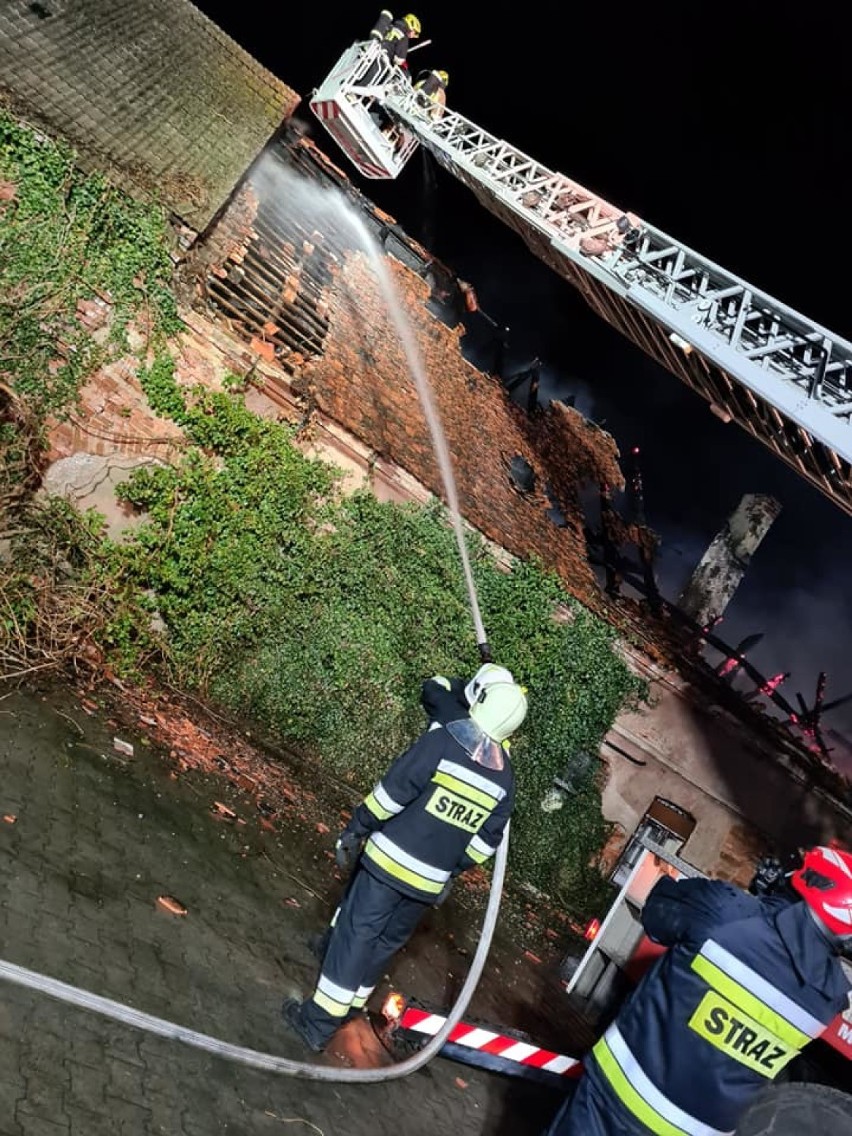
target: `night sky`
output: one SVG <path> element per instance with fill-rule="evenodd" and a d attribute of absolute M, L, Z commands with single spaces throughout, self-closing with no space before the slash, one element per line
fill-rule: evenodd
<path fill-rule="evenodd" d="M 412 57 L 412 67 L 441 67 L 450 73 L 448 103 L 469 118 L 625 209 L 632 211 L 801 312 L 849 339 L 852 335 L 847 274 L 852 252 L 845 170 L 852 167 L 843 6 L 827 2 L 730 5 L 660 2 L 648 6 L 492 5 L 466 2 L 415 5 L 430 45 Z M 702 400 L 594 316 L 566 283 L 535 259 L 520 239 L 479 206 L 469 191 L 438 169 L 434 191 L 425 192 L 424 161 L 416 155 L 397 183 L 366 182 L 353 169 L 317 123 L 311 135 L 366 193 L 475 287 L 483 310 L 512 329 L 512 359 L 519 366 L 537 354 L 544 360 L 547 393 L 574 393 L 578 407 L 613 433 L 622 449 L 641 446 L 648 521 L 664 540 L 658 572 L 666 595 L 673 599 L 709 541 L 745 491 L 771 492 L 784 509 L 760 550 L 720 630 L 729 643 L 758 630 L 767 634 L 750 658 L 766 673 L 793 671 L 783 693 L 801 690 L 811 700 L 818 669 L 829 670 L 828 698 L 852 691 L 852 586 L 848 583 L 852 521 L 735 425 L 718 422 Z M 199 6 L 267 67 L 304 95 L 303 117 L 312 120 L 306 100 L 348 44 L 366 35 L 380 7 L 322 4 L 286 11 L 287 36 L 274 36 L 267 3 L 203 0 Z M 824 723 L 852 731 L 852 709 L 845 707 Z"/>

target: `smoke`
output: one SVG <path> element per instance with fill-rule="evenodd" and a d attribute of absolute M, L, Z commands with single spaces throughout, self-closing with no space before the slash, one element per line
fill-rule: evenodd
<path fill-rule="evenodd" d="M 675 602 L 710 543 L 746 491 L 768 491 L 782 502 L 782 513 L 755 554 L 716 634 L 733 647 L 748 635 L 763 631 L 764 637 L 747 659 L 768 678 L 780 672 L 792 672 L 779 691 L 797 708 L 796 691 L 812 706 L 819 671 L 828 672 L 826 703 L 852 691 L 852 598 L 845 567 L 852 555 L 852 518 L 847 517 L 743 432 L 717 423 L 697 398 L 645 358 L 638 357 L 629 384 L 613 381 L 605 371 L 596 382 L 546 361 L 541 370 L 540 400 L 568 398 L 584 415 L 613 433 L 623 456 L 636 440 L 641 440 L 647 522 L 662 538 L 655 567 L 661 593 Z M 832 760 L 852 775 L 852 732 L 852 702 L 825 713 L 823 728 L 834 732 Z M 754 687 L 747 680 L 738 677 L 734 685 L 746 692 Z M 714 666 L 722 657 L 710 649 L 705 656 Z"/>
<path fill-rule="evenodd" d="M 540 377 L 540 402 L 545 405 L 550 401 L 566 400 L 588 419 L 595 422 L 598 412 L 597 403 L 591 385 L 576 376 L 569 377 L 562 374 L 551 365 L 544 363 L 541 368 Z"/>
<path fill-rule="evenodd" d="M 555 398 L 574 393 L 578 409 L 613 434 L 623 455 L 635 444 L 640 444 L 647 520 L 662 539 L 655 571 L 664 597 L 675 601 L 716 533 L 746 492 L 767 492 L 780 501 L 783 511 L 756 552 L 717 632 L 732 647 L 748 635 L 763 631 L 765 637 L 747 658 L 767 677 L 787 670 L 792 673 L 780 691 L 795 706 L 797 690 L 812 706 L 819 671 L 828 672 L 826 703 L 852 691 L 852 590 L 848 585 L 847 565 L 852 559 L 852 520 L 736 424 L 724 425 L 709 414 L 705 403 L 665 371 L 628 346 L 613 343 L 611 333 L 590 316 L 589 329 L 572 327 L 572 340 L 583 340 L 582 356 L 562 345 L 571 368 L 550 362 L 541 388 Z M 852 736 L 851 703 L 826 712 L 822 727 Z M 832 759 L 842 767 L 852 743 L 836 737 Z M 719 661 L 708 651 L 709 662 Z M 736 685 L 750 688 L 739 678 Z"/>
<path fill-rule="evenodd" d="M 849 596 L 839 577 L 824 581 L 817 593 L 801 588 L 770 589 L 760 587 L 759 577 L 747 578 L 731 604 L 718 631 L 726 641 L 735 643 L 749 634 L 764 631 L 764 638 L 748 655 L 749 660 L 766 675 L 790 670 L 791 676 L 780 689 L 789 701 L 796 705 L 795 692 L 800 691 L 808 705 L 813 704 L 818 673 L 825 670 L 828 676 L 826 703 L 852 692 L 852 675 L 848 647 L 848 630 L 852 621 Z M 852 730 L 852 702 L 826 714 L 825 724 L 840 730 Z"/>
<path fill-rule="evenodd" d="M 848 646 L 852 623 L 852 602 L 842 562 L 825 567 L 816 579 L 801 581 L 795 558 L 801 559 L 802 551 L 797 544 L 789 548 L 785 530 L 796 529 L 795 516 L 781 517 L 776 533 L 772 528 L 755 555 L 715 634 L 733 648 L 749 635 L 763 633 L 763 638 L 746 657 L 767 679 L 781 672 L 791 672 L 778 691 L 799 711 L 797 692 L 801 693 L 808 707 L 813 705 L 819 671 L 827 672 L 826 704 L 852 692 L 852 666 Z M 676 600 L 717 529 L 700 531 L 664 519 L 660 524 L 652 511 L 650 519 L 663 537 L 656 568 L 661 590 L 667 599 Z M 852 777 L 852 701 L 826 713 L 821 725 L 835 765 Z M 755 685 L 741 673 L 732 684 L 743 693 L 753 691 Z M 712 666 L 722 661 L 723 657 L 709 646 L 704 656 Z M 777 717 L 782 713 L 764 698 L 758 701 Z"/>
<path fill-rule="evenodd" d="M 681 593 L 706 550 L 715 533 L 697 533 L 676 523 L 667 523 L 662 528 L 657 530 L 661 540 L 655 565 L 657 579 L 662 593 L 667 599 L 676 600 Z"/>
<path fill-rule="evenodd" d="M 306 212 L 313 208 L 314 213 L 321 211 L 323 198 L 317 194 L 315 186 L 312 195 L 309 184 L 289 170 L 272 151 L 265 151 L 251 169 L 248 179 L 260 201 L 266 204 L 276 201 L 287 202 L 289 206 L 297 205 L 300 212 Z"/>

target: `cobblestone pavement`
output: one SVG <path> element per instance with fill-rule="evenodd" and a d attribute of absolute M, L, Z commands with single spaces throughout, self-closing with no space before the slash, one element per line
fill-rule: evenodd
<path fill-rule="evenodd" d="M 251 816 L 244 824 L 222 825 L 209 812 L 214 800 L 236 804 L 225 782 L 199 775 L 176 778 L 133 736 L 135 756 L 123 758 L 112 750 L 113 728 L 84 714 L 75 699 L 18 694 L 0 700 L 0 815 L 17 819 L 0 821 L 0 957 L 228 1041 L 299 1059 L 305 1056 L 280 1028 L 278 1015 L 282 994 L 308 991 L 316 971 L 305 938 L 327 918 L 328 860 L 311 834 L 271 838 Z M 169 1041 L 150 1036 L 0 981 L 0 1135 L 5 1136 L 190 1136 L 279 1134 L 453 1136 L 522 1136 L 539 1132 L 559 1102 L 549 1090 L 436 1060 L 427 1070 L 401 1081 L 373 1087 L 305 1083 L 239 1067 Z M 173 916 L 156 905 L 158 895 L 176 896 L 189 910 L 185 918 Z"/>

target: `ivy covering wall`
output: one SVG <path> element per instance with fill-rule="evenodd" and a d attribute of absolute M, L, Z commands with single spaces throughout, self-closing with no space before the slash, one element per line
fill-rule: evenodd
<path fill-rule="evenodd" d="M 151 341 L 157 343 L 181 327 L 170 282 L 173 270 L 166 217 L 162 209 L 134 201 L 97 174 L 85 174 L 76 167 L 74 151 L 21 125 L 0 107 L 0 511 L 18 501 L 20 487 L 31 484 L 37 471 L 43 428 L 48 416 L 61 417 L 73 407 L 81 383 L 113 352 L 126 350 L 126 328 L 132 317 L 143 316 Z M 94 338 L 77 317 L 78 304 L 103 296 L 112 308 L 108 337 Z"/>
<path fill-rule="evenodd" d="M 130 543 L 113 549 L 110 572 L 135 594 L 148 594 L 169 630 L 162 657 L 176 686 L 197 687 L 216 701 L 267 725 L 288 742 L 312 752 L 338 776 L 365 791 L 426 723 L 419 705 L 420 683 L 431 674 L 468 675 L 479 665 L 457 550 L 442 507 L 380 503 L 370 493 L 341 494 L 334 469 L 300 453 L 287 427 L 259 419 L 245 408 L 239 395 L 198 392 L 177 417 L 196 445 L 181 467 L 139 471 L 122 491 L 128 501 L 151 517 Z M 580 751 L 594 752 L 625 700 L 640 694 L 641 686 L 614 651 L 612 629 L 569 597 L 556 577 L 531 561 L 503 571 L 479 539 L 471 538 L 471 551 L 484 619 L 496 659 L 507 665 L 529 689 L 530 715 L 512 748 L 519 784 L 511 862 L 515 871 L 535 886 L 577 902 L 591 895 L 599 878 L 589 867 L 607 837 L 593 767 L 561 810 L 547 814 L 540 806 L 555 775 L 564 774 Z M 129 666 L 152 646 L 147 637 L 133 638 L 140 621 L 134 615 L 122 630 L 118 619 L 110 632 Z M 145 375 L 153 401 L 180 398 L 165 365 Z"/>

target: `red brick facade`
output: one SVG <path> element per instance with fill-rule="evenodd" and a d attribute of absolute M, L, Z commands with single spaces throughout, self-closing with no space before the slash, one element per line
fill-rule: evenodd
<path fill-rule="evenodd" d="M 188 328 L 173 344 L 179 383 L 219 388 L 226 372 L 252 377 L 246 402 L 256 413 L 298 423 L 300 444 L 343 468 L 350 484 L 369 485 L 381 499 L 422 501 L 442 488 L 422 407 L 373 273 L 362 254 L 344 251 L 335 233 L 314 233 L 278 199 L 264 216 L 258 195 L 247 185 L 235 199 L 217 229 L 190 254 L 181 276 L 182 313 Z M 558 573 L 571 593 L 623 630 L 630 621 L 633 641 L 644 644 L 632 665 L 642 673 L 649 659 L 684 661 L 683 645 L 668 641 L 667 626 L 626 598 L 611 602 L 601 589 L 589 564 L 579 492 L 583 484 L 619 487 L 624 483 L 613 438 L 561 403 L 529 415 L 509 401 L 499 380 L 475 369 L 461 356 L 461 327 L 449 327 L 429 312 L 430 284 L 399 259 L 386 260 L 404 309 L 415 331 L 453 458 L 462 515 L 495 544 L 520 557 L 537 556 Z M 610 754 L 603 814 L 617 827 L 601 856 L 609 868 L 655 796 L 661 792 L 693 813 L 698 822 L 687 855 L 701 868 L 742 881 L 767 835 L 779 839 L 798 824 L 799 798 L 788 789 L 792 782 L 812 800 L 815 834 L 832 831 L 842 810 L 828 797 L 815 806 L 813 785 L 798 774 L 805 759 L 787 736 L 757 744 L 770 729 L 750 707 L 754 734 L 732 718 L 730 747 L 708 681 L 691 690 L 680 679 L 675 705 L 626 712 L 618 719 L 638 747 L 640 768 Z M 125 455 L 143 452 L 168 460 L 185 444 L 177 427 L 150 411 L 137 377 L 137 359 L 115 359 L 96 373 L 82 391 L 80 411 L 50 433 L 54 458 L 80 451 Z M 790 821 L 763 814 L 739 782 L 765 786 L 770 773 L 782 787 L 758 794 L 766 807 L 790 798 Z M 536 473 L 535 492 L 522 496 L 511 485 L 507 463 L 519 454 Z M 719 771 L 720 754 L 729 752 L 737 774 L 736 791 L 725 792 L 730 770 Z M 565 517 L 563 528 L 550 520 L 545 485 Z M 624 525 L 618 541 L 649 537 L 648 531 Z M 79 319 L 102 323 L 103 312 L 86 306 Z M 669 677 L 647 670 L 658 697 Z M 139 332 L 132 345 L 143 350 L 147 337 Z M 277 265 L 267 271 L 265 255 L 277 256 Z"/>
<path fill-rule="evenodd" d="M 79 405 L 67 420 L 53 426 L 50 432 L 50 460 L 67 457 L 76 452 L 124 456 L 146 453 L 168 461 L 182 444 L 182 432 L 173 422 L 157 417 L 148 406 L 137 376 L 139 360 L 129 355 L 106 364 L 93 375 L 82 390 Z"/>
<path fill-rule="evenodd" d="M 596 605 L 599 592 L 587 556 L 577 489 L 582 482 L 622 484 L 614 439 L 562 404 L 530 417 L 508 400 L 498 380 L 476 370 L 462 357 L 459 342 L 461 328 L 448 328 L 427 311 L 428 285 L 400 263 L 389 261 L 397 290 L 417 337 L 454 463 L 461 511 L 468 521 L 490 539 L 518 556 L 537 555 L 559 572 L 572 592 Z M 303 368 L 301 386 L 327 415 L 344 426 L 383 457 L 402 467 L 442 497 L 439 471 L 417 391 L 372 272 L 359 253 L 344 263 L 331 298 L 329 327 L 322 356 Z M 512 488 L 505 465 L 517 453 L 534 468 L 538 482 L 534 495 L 522 496 Z M 569 524 L 561 529 L 546 515 L 549 503 L 542 489 L 549 483 Z"/>

